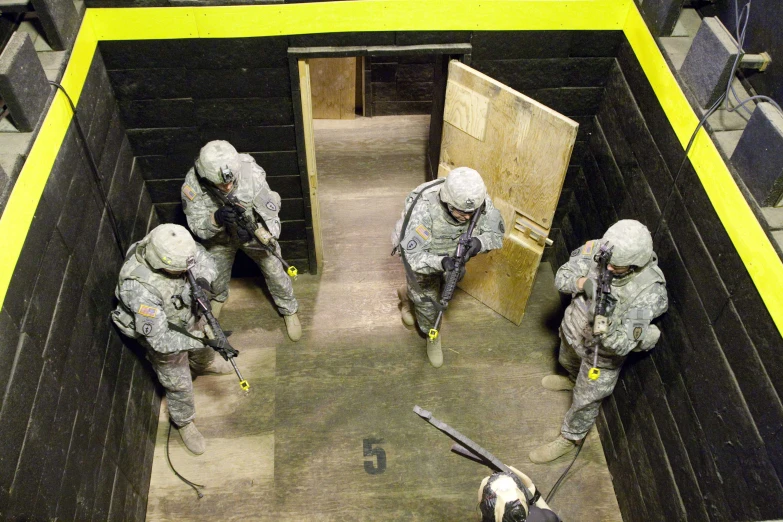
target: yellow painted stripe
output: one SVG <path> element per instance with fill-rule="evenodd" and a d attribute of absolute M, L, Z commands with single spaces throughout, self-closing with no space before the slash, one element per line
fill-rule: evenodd
<path fill-rule="evenodd" d="M 91 23 L 98 40 L 130 40 L 196 38 L 200 36 L 195 22 L 195 10 L 209 8 L 171 7 L 161 8 L 110 8 L 88 9 L 88 13 L 92 14 Z"/>
<path fill-rule="evenodd" d="M 100 40 L 154 39 L 200 37 L 207 38 L 251 37 L 318 33 L 362 31 L 435 30 L 622 30 L 631 0 L 491 0 L 480 2 L 473 0 L 356 0 L 279 5 L 125 9 L 121 8 L 95 9 L 94 28 Z"/>
<path fill-rule="evenodd" d="M 779 331 L 783 336 L 783 293 L 779 290 L 783 277 L 783 264 L 743 195 L 737 186 L 727 166 L 706 131 L 701 129 L 689 153 L 689 157 L 710 200 L 759 292 Z M 637 57 L 684 149 L 699 120 L 688 102 L 660 52 L 637 8 L 629 9 L 624 31 Z"/>
<path fill-rule="evenodd" d="M 0 303 L 3 303 L 30 226 L 53 165 L 72 117 L 70 106 L 64 95 L 59 92 L 50 107 L 34 143 L 15 184 L 4 211 L 0 217 Z M 98 41 L 89 25 L 83 23 L 78 35 L 67 67 L 61 83 L 72 98 L 77 103 Z"/>

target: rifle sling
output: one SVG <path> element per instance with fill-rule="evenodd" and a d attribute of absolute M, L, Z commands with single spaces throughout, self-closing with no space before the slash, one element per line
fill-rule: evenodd
<path fill-rule="evenodd" d="M 409 207 L 402 225 L 399 239 L 397 244 L 392 252 L 392 256 L 397 251 L 399 251 L 407 276 L 409 283 L 420 296 L 426 301 L 430 302 L 439 312 L 443 312 L 447 308 L 426 295 L 417 280 L 416 275 L 409 263 L 406 257 L 404 249 L 401 247 L 401 243 L 407 231 L 407 227 L 414 208 L 424 191 L 438 184 L 445 182 L 445 178 L 440 178 L 426 185 L 416 196 Z"/>

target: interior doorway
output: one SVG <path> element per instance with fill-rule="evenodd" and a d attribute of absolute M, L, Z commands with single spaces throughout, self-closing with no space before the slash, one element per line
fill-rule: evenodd
<path fill-rule="evenodd" d="M 421 151 L 425 169 L 423 176 L 407 186 L 407 191 L 400 196 L 400 202 L 410 190 L 420 183 L 437 177 L 448 62 L 453 59 L 462 59 L 470 53 L 470 44 L 450 44 L 448 45 L 364 48 L 362 56 L 346 57 L 349 49 L 325 48 L 290 48 L 292 81 L 299 86 L 300 100 L 294 100 L 294 105 L 300 104 L 302 134 L 301 138 L 300 163 L 306 165 L 306 184 L 309 194 L 309 208 L 314 254 L 310 272 L 322 273 L 324 265 L 324 246 L 317 152 L 314 136 L 314 122 L 324 113 L 320 107 L 337 105 L 338 101 L 323 101 L 328 98 L 344 100 L 345 108 L 328 112 L 335 119 L 352 119 L 348 107 L 351 96 L 347 91 L 351 84 L 349 60 L 340 65 L 332 59 L 354 60 L 356 75 L 354 81 L 355 114 L 369 115 L 380 107 L 372 94 L 377 87 L 373 88 L 373 63 L 378 62 L 388 68 L 387 62 L 398 61 L 401 69 L 410 68 L 411 63 L 422 62 L 421 56 L 432 56 L 430 84 L 419 82 L 417 86 L 420 91 L 423 85 L 430 90 L 426 104 L 429 118 L 422 117 L 412 120 L 427 126 L 426 138 Z M 338 88 L 322 86 L 323 80 L 335 75 L 333 71 L 340 68 Z M 373 125 L 368 120 L 356 128 L 372 129 Z M 417 100 L 411 102 L 419 113 L 423 102 Z M 391 60 L 389 56 L 399 56 L 404 58 Z M 392 128 L 398 128 L 402 124 L 398 121 Z M 398 89 L 400 85 L 394 84 L 393 89 Z M 384 85 L 387 94 L 390 86 Z"/>

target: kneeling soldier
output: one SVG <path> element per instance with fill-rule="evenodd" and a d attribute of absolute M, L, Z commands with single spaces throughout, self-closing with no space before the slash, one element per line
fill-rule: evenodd
<path fill-rule="evenodd" d="M 237 250 L 242 249 L 258 266 L 263 274 L 270 292 L 285 321 L 287 334 L 292 341 L 298 341 L 302 334 L 301 325 L 297 315 L 298 303 L 294 296 L 292 283 L 280 259 L 281 251 L 276 239 L 280 237 L 281 225 L 278 215 L 281 202 L 279 194 L 271 190 L 266 181 L 266 172 L 248 154 L 239 154 L 231 144 L 225 141 L 216 140 L 208 143 L 202 148 L 193 168 L 187 174 L 181 191 L 182 205 L 191 231 L 202 240 L 207 250 L 215 259 L 218 271 L 216 286 L 226 289 L 215 297 L 213 304 L 213 312 L 217 318 L 223 304 L 228 298 L 228 284 Z M 255 235 L 277 255 L 260 246 L 249 232 L 236 224 L 241 216 L 258 227 Z M 244 209 L 242 216 L 238 215 L 234 205 L 224 204 L 221 199 L 231 198 Z"/>
<path fill-rule="evenodd" d="M 202 341 L 205 337 L 203 321 L 193 313 L 192 293 L 186 274 L 189 259 L 195 263 L 191 269 L 199 285 L 209 292 L 216 275 L 215 263 L 203 248 L 197 244 L 185 228 L 175 224 L 165 224 L 157 227 L 144 238 L 130 247 L 120 273 L 115 295 L 120 302 L 112 314 L 112 319 L 124 335 L 137 339 L 147 349 L 147 355 L 166 393 L 170 420 L 175 424 L 187 448 L 195 454 L 202 454 L 205 450 L 204 439 L 194 424 L 195 410 L 191 371 L 195 374 L 220 374 L 233 373 L 233 367 Z"/>

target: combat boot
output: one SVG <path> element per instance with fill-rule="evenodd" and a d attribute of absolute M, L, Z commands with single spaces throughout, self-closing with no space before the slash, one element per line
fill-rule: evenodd
<path fill-rule="evenodd" d="M 208 366 L 203 370 L 198 372 L 199 375 L 221 375 L 234 373 L 233 365 L 221 356 L 216 354 Z"/>
<path fill-rule="evenodd" d="M 547 375 L 542 380 L 542 386 L 546 389 L 552 391 L 568 391 L 573 390 L 575 384 L 569 377 L 560 375 Z"/>
<path fill-rule="evenodd" d="M 410 302 L 407 296 L 407 289 L 404 285 L 403 287 L 397 289 L 397 294 L 401 304 L 401 316 L 403 323 L 407 326 L 414 326 L 415 322 L 415 318 L 411 310 Z"/>
<path fill-rule="evenodd" d="M 185 447 L 193 453 L 197 455 L 202 455 L 205 451 L 205 442 L 203 437 L 198 430 L 193 422 L 191 422 L 183 426 L 177 428 Z"/>
<path fill-rule="evenodd" d="M 302 335 L 302 331 L 301 324 L 299 320 L 298 316 L 295 312 L 294 314 L 284 316 L 286 326 L 287 334 L 290 339 L 295 342 L 299 340 Z"/>
<path fill-rule="evenodd" d="M 563 435 L 558 435 L 558 437 L 553 441 L 537 448 L 530 452 L 529 459 L 534 463 L 540 464 L 550 462 L 562 456 L 567 454 L 576 448 L 576 443 L 561 436 Z"/>
<path fill-rule="evenodd" d="M 434 340 L 428 339 L 427 342 L 427 355 L 430 362 L 433 367 L 438 368 L 442 366 L 443 362 L 443 355 L 441 345 L 441 338 L 439 334 Z"/>

